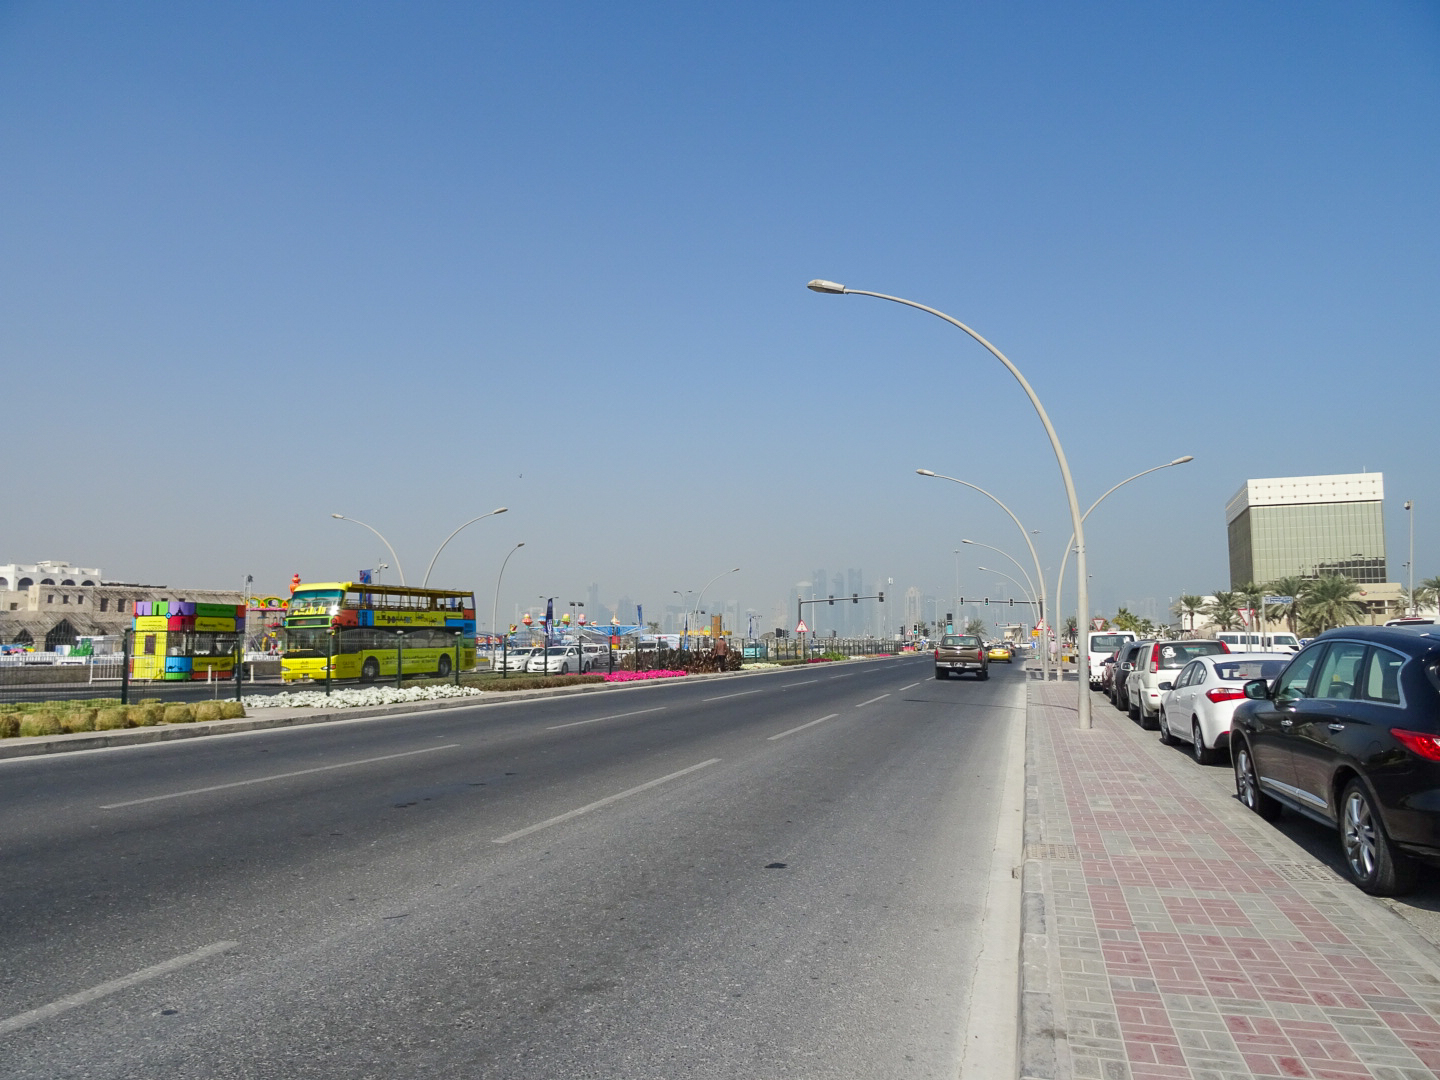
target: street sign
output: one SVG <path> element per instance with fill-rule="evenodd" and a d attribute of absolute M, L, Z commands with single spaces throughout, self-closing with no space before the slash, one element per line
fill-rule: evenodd
<path fill-rule="evenodd" d="M 1092 618 L 1092 629 L 1098 631 L 1104 629 L 1107 620 L 1102 617 Z"/>
<path fill-rule="evenodd" d="M 1292 604 L 1295 599 L 1293 596 L 1265 596 L 1262 601 L 1268 605 Z"/>
<path fill-rule="evenodd" d="M 808 633 L 808 629 L 804 621 L 802 620 L 798 622 L 795 632 L 798 634 L 803 633 Z"/>

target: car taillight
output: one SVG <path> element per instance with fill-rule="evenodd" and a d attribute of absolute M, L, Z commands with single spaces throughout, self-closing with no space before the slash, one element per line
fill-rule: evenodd
<path fill-rule="evenodd" d="M 1225 641 L 1221 640 L 1219 643 L 1221 647 L 1222 652 L 1227 653 L 1231 651 Z"/>
<path fill-rule="evenodd" d="M 1206 697 L 1212 702 L 1217 704 L 1226 701 L 1241 699 L 1245 696 L 1242 688 L 1234 687 L 1216 687 L 1206 692 Z"/>
<path fill-rule="evenodd" d="M 1432 761 L 1440 761 L 1440 736 L 1396 728 L 1392 728 L 1391 733 L 1408 749 L 1419 756 Z"/>
<path fill-rule="evenodd" d="M 1150 664 L 1150 672 L 1153 674 L 1159 672 L 1159 661 L 1160 647 L 1158 643 L 1152 646 Z"/>
<path fill-rule="evenodd" d="M 938 647 L 934 651 L 934 658 L 938 660 L 939 651 Z"/>

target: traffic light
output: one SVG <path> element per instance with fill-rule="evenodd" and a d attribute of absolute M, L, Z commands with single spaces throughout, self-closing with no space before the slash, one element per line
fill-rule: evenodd
<path fill-rule="evenodd" d="M 989 606 L 990 602 L 988 597 L 986 597 L 983 602 L 985 606 Z"/>
<path fill-rule="evenodd" d="M 852 593 L 852 604 L 858 604 L 858 593 Z"/>
<path fill-rule="evenodd" d="M 947 613 L 945 619 L 947 623 L 953 623 L 954 617 L 952 613 Z"/>
<path fill-rule="evenodd" d="M 882 603 L 884 602 L 884 595 L 883 591 L 878 593 L 878 601 Z"/>
<path fill-rule="evenodd" d="M 1013 607 L 1015 602 L 1013 598 L 1012 597 L 1009 601 L 1009 606 Z"/>
<path fill-rule="evenodd" d="M 829 606 L 833 606 L 835 602 L 834 595 L 829 595 L 828 602 Z"/>

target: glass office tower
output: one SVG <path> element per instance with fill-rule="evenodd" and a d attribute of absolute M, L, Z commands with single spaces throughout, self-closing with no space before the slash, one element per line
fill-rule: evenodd
<path fill-rule="evenodd" d="M 1250 582 L 1263 584 L 1284 576 L 1316 577 L 1325 574 L 1343 574 L 1360 584 L 1386 583 L 1387 572 L 1383 516 L 1383 473 L 1354 474 L 1249 480 L 1229 502 L 1226 509 L 1231 587 Z"/>

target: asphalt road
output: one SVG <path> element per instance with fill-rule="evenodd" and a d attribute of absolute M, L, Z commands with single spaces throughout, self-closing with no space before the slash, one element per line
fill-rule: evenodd
<path fill-rule="evenodd" d="M 0 1072 L 9 1077 L 698 1077 L 954 1077 L 996 821 L 1006 735 L 1023 717 L 1023 671 L 995 665 L 990 681 L 934 681 L 928 657 L 906 657 L 709 681 L 658 683 L 631 690 L 0 762 Z"/>

